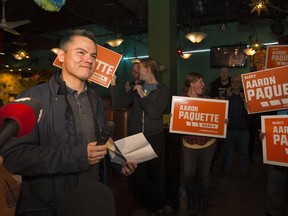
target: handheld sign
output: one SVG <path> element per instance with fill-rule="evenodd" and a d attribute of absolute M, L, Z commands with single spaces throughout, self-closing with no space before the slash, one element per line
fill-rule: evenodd
<path fill-rule="evenodd" d="M 254 113 L 266 112 L 269 111 L 287 109 L 288 107 L 288 66 L 283 66 L 285 67 L 280 67 L 244 74 L 241 75 L 245 97 L 246 102 L 248 107 L 249 107 L 248 112 L 249 114 Z"/>
<path fill-rule="evenodd" d="M 274 46 L 269 46 L 267 47 L 266 60 L 265 67 L 266 69 L 273 68 L 277 67 L 284 66 L 288 65 L 288 45 L 276 45 Z"/>
<path fill-rule="evenodd" d="M 111 82 L 111 78 L 115 73 L 118 66 L 122 58 L 122 55 L 118 53 L 108 49 L 102 46 L 97 44 L 97 50 L 96 67 L 94 73 L 90 78 L 89 81 L 95 82 L 96 83 L 104 87 L 108 88 Z M 61 64 L 57 57 L 56 58 L 53 63 L 54 66 L 61 68 Z"/>
<path fill-rule="evenodd" d="M 288 115 L 273 115 L 269 116 L 261 116 L 261 121 L 262 133 L 265 133 L 265 136 L 262 142 L 263 148 L 263 162 L 267 164 L 271 164 L 283 166 L 288 167 Z"/>
<path fill-rule="evenodd" d="M 226 136 L 227 125 L 225 121 L 228 115 L 228 107 L 229 101 L 225 100 L 221 100 L 201 98 L 183 97 L 177 96 L 173 96 L 172 101 L 172 105 L 170 127 L 170 132 L 191 135 L 200 135 L 204 136 L 213 137 L 225 138 Z"/>

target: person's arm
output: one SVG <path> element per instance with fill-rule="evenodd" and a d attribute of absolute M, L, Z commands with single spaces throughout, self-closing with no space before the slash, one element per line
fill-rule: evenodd
<path fill-rule="evenodd" d="M 117 89 L 116 80 L 117 76 L 115 75 L 114 75 L 111 80 L 111 86 L 110 88 L 111 92 L 112 107 L 119 108 L 117 109 L 122 109 L 128 107 L 132 102 L 132 98 L 131 94 L 133 93 L 132 91 L 126 92 L 122 95 L 120 93 L 118 87 Z"/>
<path fill-rule="evenodd" d="M 160 91 L 158 92 L 153 92 L 149 93 L 152 95 L 148 95 L 148 97 L 143 97 L 140 101 L 141 104 L 146 115 L 149 115 L 149 118 L 152 119 L 156 119 L 160 117 L 162 118 L 163 114 L 166 109 L 171 96 L 168 88 L 164 87 L 162 87 L 153 91 Z M 155 95 L 152 94 L 156 93 Z"/>

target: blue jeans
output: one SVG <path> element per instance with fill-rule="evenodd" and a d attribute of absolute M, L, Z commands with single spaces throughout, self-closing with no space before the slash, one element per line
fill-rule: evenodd
<path fill-rule="evenodd" d="M 230 173 L 232 172 L 233 162 L 233 154 L 235 143 L 237 147 L 237 148 L 239 152 L 240 159 L 240 163 L 241 175 L 245 176 L 250 174 L 250 169 L 249 148 L 249 140 L 250 142 L 249 130 L 230 130 L 232 129 L 228 130 L 224 147 L 224 155 L 223 166 L 224 172 Z"/>
<path fill-rule="evenodd" d="M 200 199 L 206 200 L 209 189 L 211 177 L 211 166 L 216 148 L 216 144 L 215 143 L 205 148 L 199 149 L 193 149 L 183 146 L 183 176 L 184 186 L 189 199 L 194 199 L 196 195 L 196 188 L 198 188 L 196 184 L 196 172 L 199 176 L 200 184 Z"/>

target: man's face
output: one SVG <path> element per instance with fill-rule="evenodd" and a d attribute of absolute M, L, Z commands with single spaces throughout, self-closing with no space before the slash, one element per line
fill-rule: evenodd
<path fill-rule="evenodd" d="M 221 68 L 220 71 L 220 77 L 222 81 L 224 81 L 228 80 L 229 74 L 229 69 L 227 68 Z"/>
<path fill-rule="evenodd" d="M 135 80 L 138 80 L 139 78 L 139 64 L 134 64 L 132 67 L 132 73 Z"/>
<path fill-rule="evenodd" d="M 79 36 L 74 36 L 71 42 L 70 41 L 67 45 L 66 51 L 61 50 L 58 56 L 59 61 L 62 62 L 62 73 L 67 76 L 76 78 L 83 81 L 89 79 L 93 74 L 95 69 L 97 52 L 96 45 L 91 39 L 85 37 Z"/>
<path fill-rule="evenodd" d="M 236 90 L 241 89 L 242 85 L 242 82 L 241 77 L 236 76 L 238 77 L 233 77 L 231 80 L 231 85 L 233 89 L 238 89 Z"/>

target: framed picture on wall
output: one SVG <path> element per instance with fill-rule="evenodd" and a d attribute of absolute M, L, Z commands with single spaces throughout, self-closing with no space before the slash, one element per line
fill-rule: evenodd
<path fill-rule="evenodd" d="M 247 65 L 247 57 L 243 50 L 247 48 L 247 45 L 243 44 L 239 44 L 241 45 L 223 46 L 211 47 L 210 50 L 210 66 L 213 68 L 218 68 L 226 66 L 227 67 L 246 67 Z"/>

